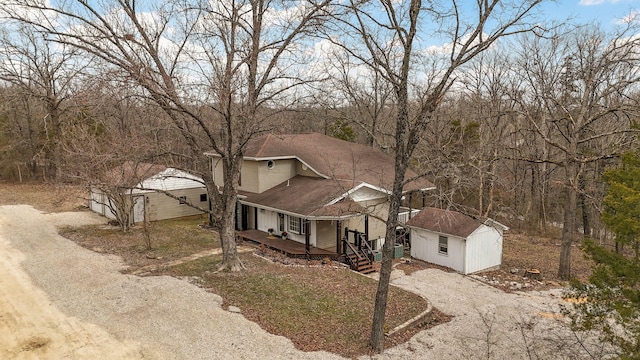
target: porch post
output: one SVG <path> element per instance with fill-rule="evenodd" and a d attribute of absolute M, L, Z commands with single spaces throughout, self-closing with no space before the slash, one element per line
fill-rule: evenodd
<path fill-rule="evenodd" d="M 409 219 L 413 218 L 412 217 L 412 196 L 413 192 L 409 192 L 409 207 L 408 205 L 409 211 Z"/>
<path fill-rule="evenodd" d="M 339 220 L 337 220 L 336 223 L 336 253 L 338 254 L 342 254 L 342 240 L 341 242 L 342 228 L 341 230 L 342 222 Z"/>
<path fill-rule="evenodd" d="M 305 250 L 307 258 L 308 259 L 309 259 L 310 251 L 310 221 L 307 219 L 304 220 L 305 232 Z"/>
<path fill-rule="evenodd" d="M 364 224 L 364 232 L 368 240 L 369 236 L 369 219 L 368 215 L 365 215 Z"/>

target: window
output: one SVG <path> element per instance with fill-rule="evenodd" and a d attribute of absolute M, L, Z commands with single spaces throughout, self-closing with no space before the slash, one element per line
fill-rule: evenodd
<path fill-rule="evenodd" d="M 300 234 L 305 234 L 304 223 L 303 219 L 302 219 L 298 217 L 289 216 L 289 231 Z"/>
<path fill-rule="evenodd" d="M 186 196 L 179 196 L 179 204 L 186 204 Z"/>
<path fill-rule="evenodd" d="M 445 236 L 440 235 L 439 238 L 439 253 L 444 254 L 448 254 L 448 238 Z"/>
<path fill-rule="evenodd" d="M 206 202 L 207 200 L 207 195 L 206 193 L 204 194 L 200 194 L 200 202 Z"/>

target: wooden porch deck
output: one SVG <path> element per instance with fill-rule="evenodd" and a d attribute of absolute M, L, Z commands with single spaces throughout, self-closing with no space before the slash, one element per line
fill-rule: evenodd
<path fill-rule="evenodd" d="M 269 248 L 282 252 L 289 256 L 302 258 L 306 257 L 307 253 L 305 248 L 305 244 L 291 240 L 269 235 L 268 233 L 257 230 L 245 230 L 243 231 L 236 231 L 236 235 L 239 239 L 251 241 L 259 244 L 263 244 Z M 338 254 L 334 252 L 310 246 L 309 249 L 309 256 L 315 258 L 321 258 L 328 257 L 333 259 L 338 257 Z"/>

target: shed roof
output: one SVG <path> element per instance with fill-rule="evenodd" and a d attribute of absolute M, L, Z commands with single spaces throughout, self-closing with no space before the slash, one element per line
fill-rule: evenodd
<path fill-rule="evenodd" d="M 424 229 L 440 233 L 466 238 L 470 235 L 480 226 L 486 222 L 487 218 L 477 218 L 455 211 L 429 207 L 424 209 L 406 223 L 407 226 L 411 227 Z"/>
<path fill-rule="evenodd" d="M 139 183 L 135 185 L 136 189 L 145 189 L 139 191 L 143 192 L 146 190 L 154 190 L 169 191 L 181 189 L 186 189 L 201 188 L 205 187 L 203 180 L 196 176 L 181 170 L 173 168 L 167 168 L 143 180 Z"/>
<path fill-rule="evenodd" d="M 111 169 L 106 172 L 101 179 L 105 183 L 112 186 L 129 187 L 133 187 L 141 181 L 166 169 L 166 167 L 162 165 L 140 162 L 127 161 L 122 164 Z"/>

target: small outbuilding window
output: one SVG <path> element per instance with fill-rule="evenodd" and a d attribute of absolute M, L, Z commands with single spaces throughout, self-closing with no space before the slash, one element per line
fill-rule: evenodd
<path fill-rule="evenodd" d="M 440 255 L 441 254 L 448 254 L 448 238 L 445 236 L 440 235 L 439 238 L 439 243 L 438 247 Z"/>
<path fill-rule="evenodd" d="M 186 204 L 186 196 L 179 196 L 179 204 Z"/>
<path fill-rule="evenodd" d="M 207 195 L 206 193 L 204 194 L 200 194 L 200 202 L 206 202 L 207 200 Z"/>

